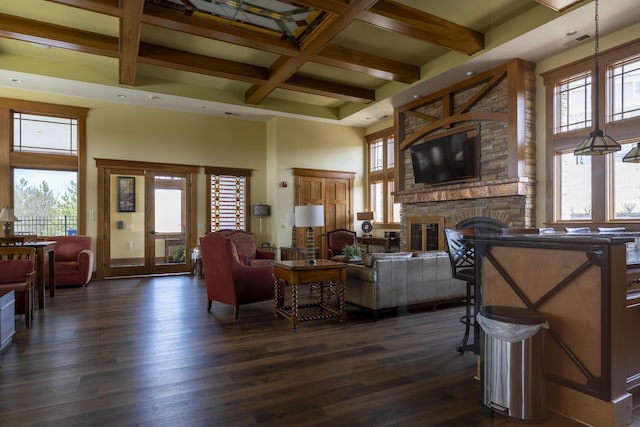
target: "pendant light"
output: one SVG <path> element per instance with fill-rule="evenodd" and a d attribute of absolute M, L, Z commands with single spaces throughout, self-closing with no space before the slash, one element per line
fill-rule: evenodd
<path fill-rule="evenodd" d="M 612 138 L 604 135 L 603 131 L 599 127 L 599 110 L 600 106 L 599 97 L 599 66 L 598 62 L 599 42 L 598 19 L 599 19 L 598 10 L 598 0 L 595 0 L 595 72 L 592 87 L 595 92 L 595 130 L 574 150 L 574 155 L 601 155 L 616 152 L 621 150 L 621 146 Z"/>
<path fill-rule="evenodd" d="M 634 147 L 624 156 L 623 161 L 623 162 L 634 163 L 640 163 L 640 143 L 639 143 Z"/>

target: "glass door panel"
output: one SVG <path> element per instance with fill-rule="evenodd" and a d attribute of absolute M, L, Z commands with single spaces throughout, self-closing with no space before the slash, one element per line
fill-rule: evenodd
<path fill-rule="evenodd" d="M 109 237 L 107 255 L 108 265 L 107 276 L 141 274 L 145 274 L 148 269 L 146 264 L 145 243 L 146 234 L 145 229 L 145 218 L 146 214 L 145 203 L 145 175 L 127 172 L 114 171 L 108 175 L 107 181 L 109 200 L 107 220 Z"/>
<path fill-rule="evenodd" d="M 187 180 L 186 176 L 162 173 L 152 173 L 148 175 L 153 178 L 153 189 L 149 191 L 153 197 L 153 214 L 151 218 L 152 229 L 150 233 L 153 237 L 150 247 L 152 265 L 151 272 L 178 272 L 187 271 L 188 257 L 189 255 L 186 234 L 188 217 L 187 212 Z"/>

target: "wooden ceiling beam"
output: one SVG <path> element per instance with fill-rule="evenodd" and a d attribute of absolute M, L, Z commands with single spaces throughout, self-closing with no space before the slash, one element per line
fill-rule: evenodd
<path fill-rule="evenodd" d="M 104 14 L 116 17 L 120 16 L 119 0 L 46 0 L 50 2 L 85 10 Z"/>
<path fill-rule="evenodd" d="M 241 28 L 223 24 L 214 20 L 196 18 L 183 15 L 167 9 L 153 6 L 146 6 L 142 19 L 143 23 L 202 37 L 282 55 L 294 56 L 299 52 L 296 45 L 290 41 L 279 39 L 255 32 L 248 31 Z"/>
<path fill-rule="evenodd" d="M 267 82 L 269 77 L 269 70 L 265 67 L 261 67 L 187 52 L 147 43 L 141 43 L 138 60 L 141 63 L 183 71 L 246 82 L 253 84 L 263 84 Z M 375 98 L 375 91 L 295 74 L 281 84 L 281 88 L 319 95 L 344 100 L 351 102 L 366 103 L 372 102 Z"/>
<path fill-rule="evenodd" d="M 141 43 L 139 52 L 138 61 L 141 63 L 183 71 L 247 82 L 253 84 L 260 84 L 267 81 L 269 72 L 268 68 L 241 63 L 183 51 L 147 43 Z"/>
<path fill-rule="evenodd" d="M 272 38 L 263 34 L 250 32 L 240 28 L 222 24 L 213 20 L 197 19 L 172 12 L 162 8 L 147 6 L 142 19 L 143 23 L 242 46 L 285 56 L 296 56 L 299 52 L 298 47 L 290 41 Z M 338 46 L 330 45 L 309 60 L 342 69 L 361 72 L 382 79 L 407 83 L 413 83 L 419 79 L 420 73 L 420 68 L 411 64 L 396 61 Z"/>
<path fill-rule="evenodd" d="M 276 88 L 294 74 L 302 65 L 328 45 L 328 43 L 358 17 L 357 16 L 375 4 L 377 0 L 352 0 L 348 7 L 341 14 L 329 16 L 305 39 L 300 48 L 300 53 L 294 57 L 288 57 L 282 56 L 271 66 L 269 80 L 266 84 L 253 86 L 245 93 L 245 102 L 249 104 L 257 104 L 267 96 Z"/>
<path fill-rule="evenodd" d="M 306 76 L 295 74 L 284 82 L 280 84 L 280 88 L 306 93 L 338 99 L 350 102 L 363 103 L 369 103 L 375 101 L 375 90 L 366 89 L 318 79 Z"/>
<path fill-rule="evenodd" d="M 416 82 L 420 79 L 420 67 L 379 56 L 365 53 L 334 44 L 330 44 L 311 59 L 311 61 L 339 68 L 366 74 L 385 80 L 392 81 L 396 81 L 409 84 Z"/>
<path fill-rule="evenodd" d="M 360 16 L 360 20 L 383 29 L 395 32 L 430 43 L 445 47 L 449 49 L 472 55 L 484 49 L 484 34 L 444 19 L 390 0 L 381 0 L 369 10 L 363 12 Z"/>
<path fill-rule="evenodd" d="M 73 29 L 57 25 L 0 13 L 0 37 L 6 38 L 82 52 L 117 58 L 118 54 L 118 38 L 81 30 Z"/>
<path fill-rule="evenodd" d="M 152 5 L 146 5 L 141 21 L 144 24 L 152 25 L 176 31 L 281 55 L 294 56 L 299 53 L 298 47 L 290 41 L 274 38 L 263 34 L 247 31 L 241 28 L 225 25 L 214 20 L 198 19 L 177 13 L 168 9 Z M 342 69 L 359 72 L 381 79 L 411 84 L 420 79 L 420 67 L 399 61 L 392 60 L 378 56 L 349 49 L 336 45 L 329 45 L 317 55 L 310 59 L 310 61 Z M 115 16 L 119 15 L 118 0 L 48 0 L 52 2 L 101 13 L 107 13 Z M 346 4 L 339 0 L 328 1 L 320 0 L 305 1 L 310 7 L 332 11 L 342 11 L 346 8 Z"/>
<path fill-rule="evenodd" d="M 419 40 L 471 55 L 478 52 L 484 48 L 484 34 L 436 16 L 391 0 L 380 0 L 368 10 L 364 12 L 359 16 L 358 20 L 383 29 L 400 33 Z M 345 2 L 338 0 L 298 0 L 302 5 L 336 14 L 343 12 L 347 6 Z"/>
<path fill-rule="evenodd" d="M 120 18 L 119 57 L 119 83 L 127 85 L 135 85 L 137 60 L 141 33 L 141 20 L 144 4 L 144 0 L 128 0 L 122 2 L 122 12 Z"/>

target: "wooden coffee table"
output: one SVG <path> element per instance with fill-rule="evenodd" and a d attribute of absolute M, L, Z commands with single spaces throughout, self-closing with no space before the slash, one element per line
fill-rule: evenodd
<path fill-rule="evenodd" d="M 275 296 L 274 315 L 277 319 L 279 314 L 290 320 L 294 329 L 299 321 L 318 320 L 338 317 L 342 323 L 346 318 L 345 298 L 346 264 L 340 262 L 318 259 L 315 264 L 307 264 L 307 260 L 278 261 L 274 263 L 275 289 Z M 318 302 L 298 305 L 298 284 L 325 282 L 329 281 L 336 282 L 338 289 L 338 308 L 327 305 L 324 300 L 323 286 L 319 286 L 320 292 Z M 291 286 L 291 306 L 286 306 L 283 302 L 281 305 L 280 284 L 281 279 Z M 315 314 L 299 316 L 299 308 L 312 308 L 317 306 L 318 310 Z"/>

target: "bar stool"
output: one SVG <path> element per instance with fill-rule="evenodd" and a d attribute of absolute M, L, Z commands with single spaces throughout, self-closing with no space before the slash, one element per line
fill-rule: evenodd
<path fill-rule="evenodd" d="M 463 353 L 465 351 L 473 349 L 473 344 L 468 344 L 468 340 L 471 327 L 475 322 L 475 313 L 471 313 L 474 305 L 475 271 L 475 252 L 474 241 L 467 236 L 475 236 L 476 232 L 475 229 L 452 229 L 444 228 L 446 245 L 451 265 L 453 277 L 462 280 L 466 282 L 466 292 L 465 303 L 466 307 L 465 314 L 460 318 L 460 322 L 465 325 L 465 330 L 461 345 L 457 346 L 457 351 Z"/>

